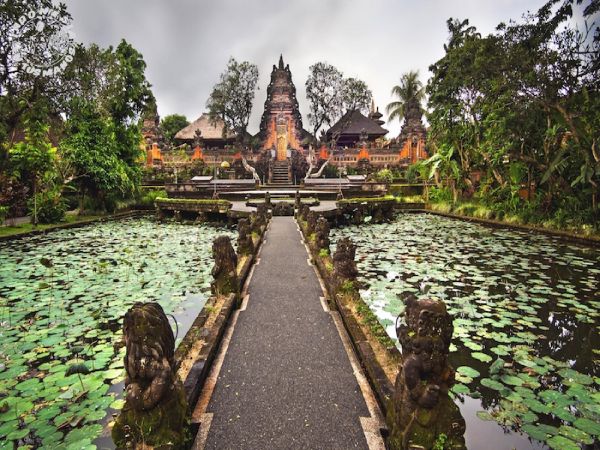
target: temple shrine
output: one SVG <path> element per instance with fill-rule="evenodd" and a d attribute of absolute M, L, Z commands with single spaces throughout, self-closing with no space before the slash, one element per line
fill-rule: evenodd
<path fill-rule="evenodd" d="M 401 160 L 409 161 L 411 164 L 429 157 L 426 147 L 426 129 L 422 121 L 423 111 L 419 103 L 413 101 L 408 104 L 404 118 L 404 122 L 396 142 L 400 147 L 400 156 Z"/>
<path fill-rule="evenodd" d="M 285 64 L 281 54 L 277 65 L 273 65 L 258 133 L 254 137 L 253 151 L 234 149 L 239 140 L 233 132 L 224 133 L 224 124 L 221 120 L 214 121 L 205 113 L 175 135 L 179 155 L 165 147 L 155 107 L 145 115 L 143 123 L 144 148 L 146 152 L 146 165 L 151 166 L 180 166 L 201 160 L 209 166 L 218 165 L 225 161 L 232 164 L 245 154 L 247 160 L 256 165 L 266 152 L 268 159 L 274 159 L 271 180 L 278 178 L 291 184 L 291 162 L 293 158 L 307 158 L 308 162 L 312 153 L 318 161 L 328 160 L 331 165 L 342 169 L 369 164 L 372 169 L 392 167 L 405 167 L 429 156 L 426 147 L 426 129 L 422 121 L 423 111 L 418 102 L 407 105 L 401 132 L 396 138 L 388 138 L 382 115 L 372 102 L 368 114 L 355 110 L 348 111 L 324 133 L 323 142 L 318 142 L 314 136 L 303 128 L 302 118 L 289 64 Z M 314 151 L 308 152 L 311 145 Z"/>
<path fill-rule="evenodd" d="M 307 131 L 303 129 L 302 120 L 296 95 L 296 89 L 293 82 L 289 64 L 284 66 L 283 58 L 281 54 L 278 66 L 273 65 L 270 82 L 267 88 L 267 96 L 261 121 L 259 135 L 264 150 L 276 149 L 276 159 L 280 161 L 284 160 L 290 156 L 287 150 L 301 150 L 305 147 L 312 136 Z"/>

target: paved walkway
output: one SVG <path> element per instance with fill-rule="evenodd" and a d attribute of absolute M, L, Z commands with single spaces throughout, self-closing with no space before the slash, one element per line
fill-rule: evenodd
<path fill-rule="evenodd" d="M 225 335 L 221 354 L 216 361 L 193 418 L 202 422 L 195 448 L 220 449 L 320 449 L 383 448 L 377 432 L 381 422 L 370 390 L 347 343 L 343 343 L 338 330 L 341 326 L 339 316 L 326 310 L 326 305 L 319 300 L 323 293 L 314 270 L 307 262 L 308 255 L 295 221 L 290 217 L 273 217 L 248 289 L 249 297 L 234 317 L 229 332 Z"/>

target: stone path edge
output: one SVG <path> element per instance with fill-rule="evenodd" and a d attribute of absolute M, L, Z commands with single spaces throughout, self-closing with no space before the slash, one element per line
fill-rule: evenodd
<path fill-rule="evenodd" d="M 318 256 L 318 251 L 308 242 L 305 231 L 299 220 L 297 220 L 298 225 L 320 281 L 328 297 L 327 302 L 337 310 L 353 347 L 377 400 L 378 405 L 385 419 L 395 386 L 388 378 L 376 357 L 372 346 L 352 312 L 336 297 L 332 286 L 330 282 L 328 273 L 322 261 Z M 400 360 L 401 356 L 397 348 L 387 350 L 392 357 Z"/>
<path fill-rule="evenodd" d="M 206 341 L 183 383 L 190 411 L 193 412 L 219 349 L 220 345 L 233 313 L 240 305 L 239 295 L 229 293 L 214 324 L 209 329 L 204 329 L 204 325 L 209 315 L 204 306 L 176 350 L 176 357 L 178 361 L 184 360 L 186 351 L 182 350 L 200 336 Z M 243 264 L 238 275 L 240 292 L 242 292 L 259 254 L 268 225 L 264 228 L 255 244 L 255 251 Z M 194 434 L 197 430 L 191 430 Z"/>

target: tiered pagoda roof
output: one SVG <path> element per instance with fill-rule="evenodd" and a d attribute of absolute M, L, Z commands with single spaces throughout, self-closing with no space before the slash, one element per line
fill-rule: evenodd
<path fill-rule="evenodd" d="M 286 124 L 288 137 L 287 142 L 289 146 L 294 149 L 298 149 L 302 146 L 304 139 L 312 137 L 309 132 L 303 129 L 302 119 L 299 109 L 299 105 L 296 96 L 296 89 L 292 79 L 292 75 L 288 64 L 284 65 L 283 58 L 280 54 L 279 62 L 277 66 L 273 65 L 270 82 L 267 88 L 267 96 L 264 106 L 264 111 L 261 119 L 259 135 L 264 148 L 271 148 L 275 143 L 276 125 Z"/>
<path fill-rule="evenodd" d="M 364 137 L 368 141 L 373 141 L 378 138 L 385 136 L 389 131 L 383 128 L 377 119 L 367 117 L 358 110 L 350 110 L 343 115 L 341 119 L 337 122 L 327 131 L 326 136 L 328 141 L 332 139 L 334 135 L 338 134 L 337 141 L 337 145 L 344 146 L 353 146 Z"/>

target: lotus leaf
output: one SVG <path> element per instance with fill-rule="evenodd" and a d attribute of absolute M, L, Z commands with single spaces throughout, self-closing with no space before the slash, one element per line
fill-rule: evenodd
<path fill-rule="evenodd" d="M 545 443 L 551 448 L 555 450 L 580 450 L 580 446 L 576 443 L 569 439 L 565 437 L 556 435 L 550 438 Z"/>
<path fill-rule="evenodd" d="M 499 391 L 503 390 L 505 388 L 503 384 L 497 381 L 487 378 L 482 378 L 480 381 L 481 385 L 482 385 L 491 389 Z"/>

